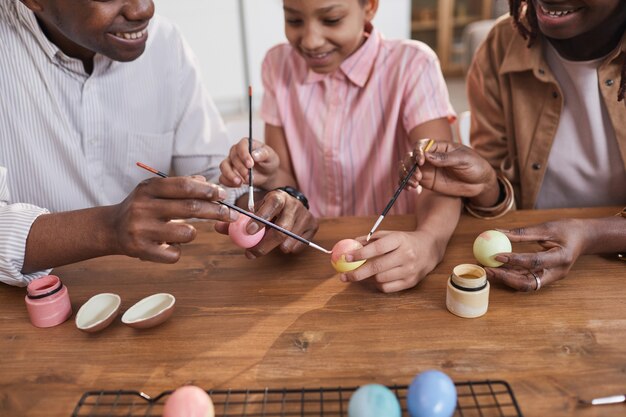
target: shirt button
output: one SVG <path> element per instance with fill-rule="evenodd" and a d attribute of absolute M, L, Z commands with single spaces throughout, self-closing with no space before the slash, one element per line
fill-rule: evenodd
<path fill-rule="evenodd" d="M 605 85 L 608 86 L 612 86 L 614 84 L 614 80 L 610 79 L 609 79 L 605 81 Z"/>
<path fill-rule="evenodd" d="M 544 75 L 545 73 L 546 72 L 542 69 L 540 69 L 538 70 L 539 74 Z"/>
<path fill-rule="evenodd" d="M 536 162 L 532 164 L 532 166 L 533 170 L 537 170 L 541 169 L 541 164 Z"/>

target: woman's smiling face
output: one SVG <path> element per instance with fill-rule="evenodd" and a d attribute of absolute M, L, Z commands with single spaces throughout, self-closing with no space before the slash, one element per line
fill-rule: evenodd
<path fill-rule="evenodd" d="M 626 3 L 622 0 L 532 0 L 534 5 L 540 30 L 544 35 L 550 38 L 562 40 L 574 38 L 597 29 L 612 21 L 615 17 L 624 14 L 619 12 L 626 8 Z"/>

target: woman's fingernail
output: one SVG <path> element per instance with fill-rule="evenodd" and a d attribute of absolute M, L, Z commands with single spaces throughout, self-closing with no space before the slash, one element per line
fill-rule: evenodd
<path fill-rule="evenodd" d="M 495 260 L 499 261 L 497 262 L 508 263 L 509 261 L 509 257 L 504 255 L 497 255 L 496 257 L 495 255 Z"/>
<path fill-rule="evenodd" d="M 256 259 L 256 256 L 250 252 L 248 251 L 246 251 L 245 254 L 246 258 L 249 259 L 253 260 Z"/>
<path fill-rule="evenodd" d="M 340 280 L 343 282 L 347 282 L 348 280 L 346 275 L 345 274 L 341 274 L 340 276 Z"/>
<path fill-rule="evenodd" d="M 254 160 L 257 160 L 261 155 L 261 151 L 257 149 L 255 150 L 253 150 L 251 155 Z"/>
<path fill-rule="evenodd" d="M 229 208 L 225 206 L 221 206 L 225 209 L 229 210 L 229 216 L 228 216 L 230 221 L 235 221 L 238 219 L 239 215 L 237 211 L 229 209 Z"/>
<path fill-rule="evenodd" d="M 247 226 L 246 230 L 250 235 L 254 234 L 259 231 L 259 227 L 256 223 L 252 222 Z"/>
<path fill-rule="evenodd" d="M 226 190 L 220 187 L 218 187 L 218 197 L 221 199 L 225 199 L 227 197 L 227 193 Z"/>
<path fill-rule="evenodd" d="M 344 255 L 344 258 L 346 262 L 352 262 L 354 258 L 354 256 L 352 255 Z"/>

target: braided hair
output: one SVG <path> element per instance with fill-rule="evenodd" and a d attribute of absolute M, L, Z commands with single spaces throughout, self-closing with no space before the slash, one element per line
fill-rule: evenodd
<path fill-rule="evenodd" d="M 513 25 L 524 39 L 528 41 L 528 47 L 532 46 L 538 35 L 539 29 L 535 7 L 533 2 L 529 0 L 509 0 L 510 9 L 510 13 L 513 19 Z M 624 59 L 621 70 L 620 86 L 617 97 L 618 101 L 624 100 L 626 93 L 626 59 Z M 522 23 L 522 16 L 525 16 L 526 24 Z"/>

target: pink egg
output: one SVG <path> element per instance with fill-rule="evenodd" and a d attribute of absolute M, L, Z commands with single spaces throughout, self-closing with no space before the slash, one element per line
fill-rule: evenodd
<path fill-rule="evenodd" d="M 345 239 L 336 243 L 332 249 L 331 260 L 332 265 L 337 272 L 346 272 L 354 270 L 363 264 L 366 260 L 362 260 L 351 262 L 347 262 L 345 259 L 345 254 L 360 248 L 363 247 L 359 242 L 353 239 Z"/>
<path fill-rule="evenodd" d="M 234 243 L 240 247 L 247 249 L 257 245 L 262 239 L 265 233 L 265 228 L 260 229 L 257 233 L 250 235 L 245 230 L 250 219 L 244 215 L 240 215 L 236 221 L 229 224 L 229 236 Z"/>
<path fill-rule="evenodd" d="M 197 386 L 188 385 L 179 388 L 174 391 L 166 401 L 163 411 L 163 417 L 215 417 L 214 406 L 212 400 L 206 392 Z"/>

